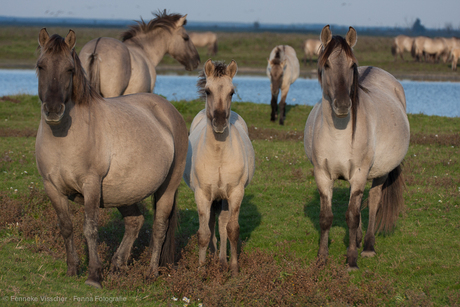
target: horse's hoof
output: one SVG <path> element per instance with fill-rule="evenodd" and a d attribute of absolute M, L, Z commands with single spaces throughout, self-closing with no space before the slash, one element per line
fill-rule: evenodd
<path fill-rule="evenodd" d="M 373 257 L 377 254 L 376 253 L 375 251 L 362 251 L 361 253 L 361 257 L 366 258 Z"/>
<path fill-rule="evenodd" d="M 102 289 L 102 286 L 100 282 L 88 279 L 88 280 L 85 281 L 85 284 L 99 289 Z"/>
<path fill-rule="evenodd" d="M 349 272 L 358 271 L 359 269 L 359 267 L 357 266 L 348 266 L 347 271 Z"/>

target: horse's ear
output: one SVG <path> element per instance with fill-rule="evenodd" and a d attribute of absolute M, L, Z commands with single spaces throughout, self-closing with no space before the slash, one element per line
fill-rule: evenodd
<path fill-rule="evenodd" d="M 232 79 L 236 74 L 238 69 L 236 61 L 235 61 L 232 59 L 231 63 L 227 66 L 226 70 L 226 74 L 230 76 Z"/>
<path fill-rule="evenodd" d="M 321 34 L 320 35 L 320 39 L 323 46 L 324 49 L 331 40 L 332 38 L 332 33 L 329 25 L 326 25 L 322 30 Z"/>
<path fill-rule="evenodd" d="M 180 18 L 179 19 L 176 23 L 176 27 L 181 27 L 186 25 L 186 20 L 187 14 L 182 17 Z"/>
<path fill-rule="evenodd" d="M 204 65 L 204 72 L 206 76 L 207 77 L 212 76 L 215 67 L 211 59 L 208 59 Z"/>
<path fill-rule="evenodd" d="M 346 36 L 346 40 L 349 46 L 352 48 L 354 47 L 357 41 L 357 34 L 356 30 L 352 27 L 350 25 L 349 30 Z"/>
<path fill-rule="evenodd" d="M 45 46 L 49 39 L 49 35 L 46 29 L 47 28 L 42 28 L 39 33 L 39 38 L 38 40 L 40 47 L 44 48 L 43 47 Z"/>
<path fill-rule="evenodd" d="M 69 32 L 65 38 L 65 42 L 69 47 L 71 50 L 75 48 L 76 42 L 76 36 L 74 31 L 70 29 Z"/>

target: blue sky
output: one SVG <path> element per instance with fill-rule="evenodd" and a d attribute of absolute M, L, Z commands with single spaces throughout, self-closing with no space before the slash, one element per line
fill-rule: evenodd
<path fill-rule="evenodd" d="M 460 0 L 440 0 L 436 1 L 418 0 L 318 0 L 314 1 L 298 0 L 168 0 L 129 0 L 22 0 L 6 0 L 0 12 L 1 16 L 32 17 L 74 17 L 83 18 L 139 20 L 142 16 L 146 21 L 152 18 L 151 12 L 166 9 L 171 13 L 188 14 L 188 20 L 196 21 L 249 22 L 292 24 L 297 23 L 308 23 L 335 24 L 347 26 L 389 26 L 410 27 L 416 19 L 420 18 L 422 25 L 428 28 L 440 29 L 449 25 L 456 29 L 460 29 Z"/>

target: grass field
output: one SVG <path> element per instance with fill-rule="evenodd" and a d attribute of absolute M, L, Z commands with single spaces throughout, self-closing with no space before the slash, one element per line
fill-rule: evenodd
<path fill-rule="evenodd" d="M 284 44 L 291 45 L 296 51 L 299 61 L 304 56 L 301 47 L 303 41 L 308 38 L 318 38 L 320 33 L 316 35 L 289 34 L 283 33 L 238 33 L 218 32 L 219 53 L 212 59 L 229 61 L 233 59 L 237 61 L 240 73 L 248 69 L 250 74 L 265 74 L 266 62 L 271 50 L 277 45 Z M 405 63 L 399 59 L 395 62 L 390 50 L 394 38 L 388 37 L 382 37 L 360 36 L 358 31 L 358 42 L 354 50 L 360 66 L 368 65 L 375 66 L 385 69 L 399 78 L 415 78 L 460 80 L 459 72 L 452 72 L 450 63 L 414 63 L 409 53 L 405 54 Z M 36 50 L 38 45 L 37 41 L 40 27 L 0 27 L 0 68 L 33 68 L 37 57 Z M 102 36 L 111 37 L 119 39 L 126 29 L 104 28 L 75 28 L 77 39 L 77 53 L 90 40 Z M 159 69 L 176 68 L 175 73 L 187 73 L 180 69 L 180 64 L 170 56 L 165 56 L 159 65 Z M 316 69 L 316 62 L 301 65 L 301 77 L 313 77 Z M 47 28 L 50 35 L 55 33 L 65 36 L 68 32 L 69 28 Z M 198 49 L 203 64 L 208 58 L 207 49 L 203 47 Z M 344 35 L 347 33 L 336 33 L 332 34 Z"/>
<path fill-rule="evenodd" d="M 359 272 L 346 273 L 345 261 L 348 238 L 345 217 L 349 195 L 347 182 L 335 182 L 333 204 L 334 220 L 330 235 L 330 260 L 326 267 L 317 267 L 315 263 L 319 237 L 319 198 L 310 163 L 303 150 L 303 129 L 311 106 L 288 105 L 285 127 L 269 122 L 269 106 L 250 103 L 234 103 L 232 109 L 246 119 L 256 155 L 256 172 L 253 180 L 246 190 L 240 216 L 242 247 L 239 276 L 234 277 L 218 268 L 211 256 L 204 270 L 198 270 L 198 252 L 195 234 L 198 229 L 198 219 L 193 194 L 182 181 L 178 196 L 180 226 L 176 238 L 178 243 L 177 266 L 166 271 L 156 280 L 145 280 L 142 275 L 149 263 L 148 243 L 153 214 L 149 198 L 144 201 L 145 224 L 134 247 L 127 274 L 113 274 L 108 271 L 110 260 L 123 234 L 123 223 L 117 210 L 101 209 L 99 228 L 99 253 L 104 265 L 104 289 L 98 290 L 85 286 L 87 258 L 82 228 L 84 214 L 81 207 L 72 204 L 76 244 L 81 263 L 78 277 L 67 277 L 63 241 L 58 231 L 55 213 L 46 195 L 36 167 L 34 154 L 35 134 L 40 117 L 39 97 L 23 95 L 1 100 L 0 107 L 0 297 L 5 302 L 29 299 L 33 302 L 18 301 L 18 305 L 38 305 L 42 301 L 63 300 L 76 306 L 89 304 L 85 300 L 100 302 L 121 301 L 120 305 L 184 305 L 183 297 L 190 299 L 189 306 L 233 306 L 237 305 L 254 306 L 306 305 L 321 306 L 458 306 L 460 302 L 460 162 L 460 119 L 420 115 L 408 115 L 411 126 L 411 141 L 404 168 L 406 183 L 405 206 L 393 234 L 376 236 L 376 258 L 358 258 Z M 205 106 L 201 101 L 183 102 L 172 102 L 183 115 L 188 127 L 196 113 Z M 363 218 L 364 232 L 367 226 L 367 210 L 363 209 Z"/>

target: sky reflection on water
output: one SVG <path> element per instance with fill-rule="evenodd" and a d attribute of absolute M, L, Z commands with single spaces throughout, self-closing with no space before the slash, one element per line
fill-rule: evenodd
<path fill-rule="evenodd" d="M 422 113 L 428 115 L 435 115 L 453 117 L 460 117 L 460 83 L 450 82 L 425 82 L 401 80 L 405 91 L 408 113 Z M 196 85 L 197 77 L 191 76 L 180 76 L 158 75 L 154 92 L 164 96 L 169 100 L 192 100 L 198 97 Z M 10 70 L 0 69 L 0 96 L 19 94 L 26 94 L 37 95 L 38 82 L 34 70 Z M 265 77 L 241 77 L 235 76 L 234 81 L 237 90 L 232 101 L 240 101 L 269 104 L 271 99 L 269 78 Z M 321 97 L 321 89 L 317 79 L 298 79 L 291 87 L 287 97 L 287 104 L 314 105 Z"/>

